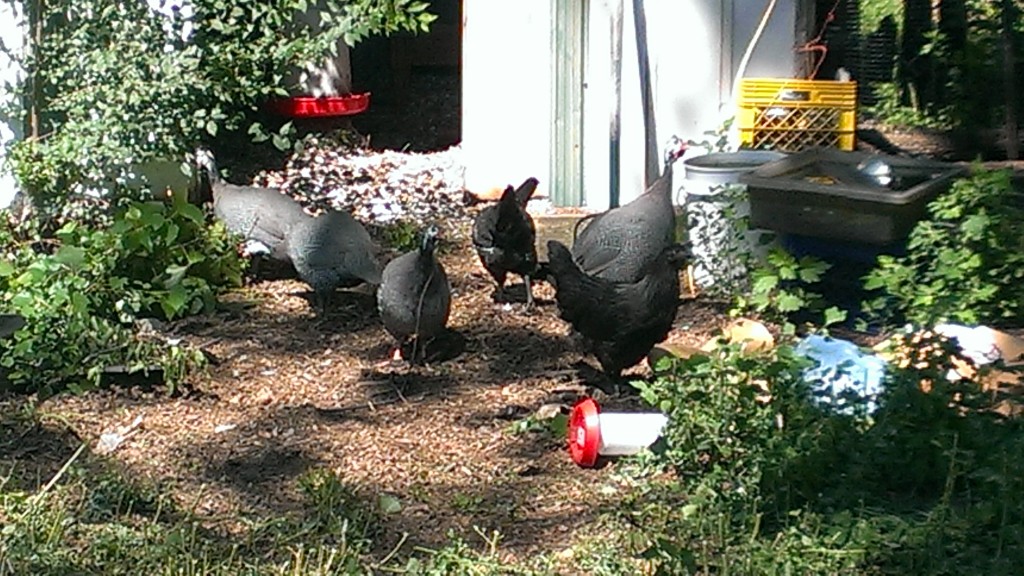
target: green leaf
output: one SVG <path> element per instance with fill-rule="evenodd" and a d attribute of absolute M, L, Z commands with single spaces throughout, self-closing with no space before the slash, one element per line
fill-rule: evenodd
<path fill-rule="evenodd" d="M 60 247 L 54 255 L 54 260 L 59 263 L 67 266 L 72 269 L 79 269 L 85 261 L 85 252 L 81 247 L 64 245 Z"/>
<path fill-rule="evenodd" d="M 788 292 L 781 292 L 777 298 L 776 305 L 779 311 L 784 313 L 789 312 L 793 312 L 801 309 L 805 305 L 805 300 L 801 297 L 795 294 Z"/>
<path fill-rule="evenodd" d="M 194 223 L 202 225 L 205 221 L 205 217 L 201 209 L 192 204 L 187 203 L 183 203 L 176 208 L 178 213 Z"/>
<path fill-rule="evenodd" d="M 15 271 L 14 265 L 9 261 L 5 259 L 0 258 L 0 277 L 8 277 L 12 275 Z"/>
<path fill-rule="evenodd" d="M 287 151 L 290 147 L 291 144 L 289 139 L 285 137 L 278 134 L 272 134 L 272 143 L 274 147 L 281 151 Z"/>
<path fill-rule="evenodd" d="M 171 287 L 163 296 L 160 300 L 160 305 L 165 315 L 169 319 L 174 319 L 183 311 L 189 299 L 187 291 L 180 283 Z"/>
<path fill-rule="evenodd" d="M 568 432 L 568 415 L 559 413 L 548 421 L 548 428 L 551 435 L 556 438 L 565 438 Z"/>
<path fill-rule="evenodd" d="M 163 283 L 164 287 L 169 290 L 174 287 L 179 286 L 187 273 L 189 269 L 189 265 L 174 265 L 172 264 L 167 267 L 165 271 L 166 276 L 167 276 Z"/>
<path fill-rule="evenodd" d="M 836 307 L 832 306 L 824 310 L 824 317 L 823 326 L 828 326 L 845 321 L 847 317 L 847 312 Z"/>
<path fill-rule="evenodd" d="M 381 512 L 387 515 L 399 513 L 402 509 L 401 503 L 397 497 L 386 493 L 381 493 L 378 497 L 378 506 Z"/>
<path fill-rule="evenodd" d="M 779 283 L 779 277 L 772 275 L 766 275 L 757 278 L 754 282 L 752 287 L 752 291 L 757 294 L 765 294 L 769 293 L 777 287 Z"/>
<path fill-rule="evenodd" d="M 975 238 L 981 235 L 987 228 L 990 222 L 990 218 L 984 213 L 974 214 L 966 218 L 960 226 L 962 232 L 965 233 L 968 237 Z"/>

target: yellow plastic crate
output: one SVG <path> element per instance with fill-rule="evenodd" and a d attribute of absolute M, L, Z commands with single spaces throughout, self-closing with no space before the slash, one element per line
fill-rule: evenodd
<path fill-rule="evenodd" d="M 737 119 L 742 145 L 749 148 L 796 152 L 814 146 L 834 147 L 844 150 L 854 150 L 856 119 L 856 81 L 817 81 L 777 78 L 748 78 L 741 80 Z"/>

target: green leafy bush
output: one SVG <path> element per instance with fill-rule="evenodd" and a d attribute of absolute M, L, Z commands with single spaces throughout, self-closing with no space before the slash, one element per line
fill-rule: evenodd
<path fill-rule="evenodd" d="M 780 248 L 772 248 L 764 260 L 751 269 L 750 276 L 750 287 L 747 292 L 737 294 L 734 299 L 734 313 L 744 313 L 753 312 L 771 321 L 783 323 L 785 332 L 792 333 L 795 328 L 787 321 L 797 312 L 822 314 L 820 324 L 827 326 L 844 320 L 847 313 L 834 306 L 826 307 L 826 302 L 821 295 L 813 290 L 814 285 L 820 282 L 830 267 L 828 263 L 809 256 L 797 258 Z"/>
<path fill-rule="evenodd" d="M 1020 321 L 1024 316 L 1024 227 L 1024 203 L 1021 195 L 1013 190 L 1008 170 L 989 171 L 976 167 L 972 176 L 955 182 L 948 193 L 941 195 L 928 205 L 929 217 L 918 223 L 908 239 L 906 257 L 880 256 L 876 267 L 865 277 L 865 287 L 870 290 L 881 290 L 880 296 L 865 304 L 865 308 L 883 319 L 901 316 L 909 321 L 924 325 L 940 321 L 997 324 Z"/>
<path fill-rule="evenodd" d="M 114 0 L 58 0 L 43 4 L 38 19 L 42 28 L 30 51 L 8 54 L 31 74 L 31 81 L 15 88 L 33 106 L 35 133 L 13 146 L 10 162 L 23 188 L 46 217 L 80 218 L 81 202 L 91 206 L 93 197 L 117 197 L 139 188 L 135 173 L 149 161 L 179 159 L 197 144 L 230 133 L 269 141 L 282 150 L 292 145 L 294 131 L 290 122 L 276 129 L 259 112 L 266 100 L 288 95 L 288 73 L 337 51 L 340 39 L 351 45 L 368 35 L 401 30 L 426 30 L 433 18 L 424 2 L 398 2 L 325 0 L 316 4 L 321 18 L 305 17 L 312 4 L 305 0 L 284 0 L 278 2 L 203 0 L 188 3 L 195 13 L 188 19 L 179 12 L 166 17 L 143 2 L 121 2 Z M 31 13 L 38 8 L 19 0 L 20 13 Z M 13 117 L 21 111 L 6 110 Z"/>
<path fill-rule="evenodd" d="M 242 264 L 235 251 L 235 244 L 220 224 L 208 226 L 201 210 L 180 200 L 170 203 L 133 201 L 114 215 L 109 227 L 99 228 L 68 222 L 51 238 L 34 238 L 27 242 L 5 237 L 7 258 L 0 261 L 0 295 L 4 307 L 25 316 L 29 324 L 12 338 L 0 343 L 0 365 L 6 369 L 8 385 L 22 391 L 55 392 L 67 386 L 79 390 L 98 385 L 104 368 L 115 365 L 127 366 L 131 373 L 160 365 L 172 387 L 181 381 L 188 365 L 196 363 L 202 356 L 175 344 L 137 337 L 131 329 L 137 319 L 149 317 L 171 320 L 212 308 L 218 289 L 240 284 Z"/>
<path fill-rule="evenodd" d="M 656 574 L 730 573 L 735 574 L 890 574 L 1009 573 L 1024 559 L 1024 464 L 1010 454 L 1024 446 L 1024 422 L 993 412 L 991 392 L 984 392 L 976 379 L 946 380 L 957 354 L 954 344 L 942 337 L 927 335 L 903 340 L 900 353 L 890 363 L 874 413 L 863 400 L 858 409 L 840 413 L 813 401 L 817 393 L 800 375 L 809 362 L 795 355 L 788 342 L 761 356 L 744 356 L 736 346 L 724 346 L 709 354 L 665 362 L 666 375 L 649 384 L 639 383 L 642 397 L 669 416 L 662 446 L 656 446 L 654 464 L 665 464 L 673 473 L 649 475 L 635 486 L 619 512 L 630 525 L 638 526 L 636 554 L 652 563 Z"/>
<path fill-rule="evenodd" d="M 929 113 L 915 106 L 904 104 L 904 92 L 897 82 L 878 82 L 871 85 L 877 98 L 875 105 L 866 108 L 865 113 L 884 125 L 893 127 L 947 129 L 951 128 L 950 112 L 946 111 L 939 113 Z M 910 100 L 916 102 L 916 96 Z"/>

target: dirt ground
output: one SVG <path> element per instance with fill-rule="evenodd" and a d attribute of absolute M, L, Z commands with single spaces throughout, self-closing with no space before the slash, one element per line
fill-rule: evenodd
<path fill-rule="evenodd" d="M 112 456 L 132 478 L 148 478 L 172 489 L 182 505 L 217 524 L 236 529 L 240 518 L 289 513 L 298 507 L 297 478 L 311 468 L 332 469 L 371 499 L 390 493 L 402 503 L 401 512 L 387 518 L 389 537 L 379 543 L 386 549 L 405 531 L 411 544 L 440 545 L 448 529 L 499 529 L 510 556 L 560 550 L 591 529 L 599 503 L 611 497 L 601 488 L 615 464 L 596 470 L 579 469 L 570 459 L 564 440 L 544 433 L 512 433 L 509 427 L 547 403 L 566 409 L 590 388 L 597 362 L 576 352 L 545 283 L 535 286 L 540 306 L 528 313 L 520 303 L 498 304 L 491 299 L 494 286 L 465 239 L 446 245 L 443 258 L 455 292 L 450 325 L 463 349 L 457 357 L 418 368 L 390 361 L 391 342 L 379 323 L 373 295 L 357 291 L 339 292 L 326 318 L 314 317 L 305 285 L 295 280 L 262 281 L 228 296 L 223 311 L 178 322 L 173 332 L 209 350 L 217 361 L 184 398 L 132 388 L 55 397 L 38 407 L 48 425 L 21 436 L 41 445 L 36 449 L 23 443 L 17 458 L 37 469 L 41 481 L 68 455 L 71 437 L 86 439 L 94 448 L 100 435 L 141 419 L 139 429 Z M 688 300 L 681 306 L 671 341 L 700 344 L 728 320 L 706 301 Z M 609 399 L 608 407 L 636 405 L 636 399 Z M 643 364 L 633 370 L 641 377 L 648 372 Z"/>

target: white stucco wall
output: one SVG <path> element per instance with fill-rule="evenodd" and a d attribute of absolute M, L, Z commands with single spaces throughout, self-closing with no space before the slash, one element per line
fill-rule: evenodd
<path fill-rule="evenodd" d="M 5 161 L 0 164 L 0 208 L 9 206 L 17 191 L 16 183 L 10 172 L 6 161 L 9 145 L 15 140 L 23 137 L 20 101 L 5 87 L 17 85 L 21 77 L 21 69 L 4 50 L 0 50 L 0 100 L 4 109 L 11 107 L 12 112 L 10 116 L 0 114 L 0 155 Z M 23 15 L 16 12 L 11 4 L 3 3 L 0 7 L 0 40 L 5 48 L 15 54 L 20 53 L 23 48 L 27 29 Z"/>
<path fill-rule="evenodd" d="M 544 189 L 550 139 L 552 50 L 550 42 L 551 0 L 466 0 L 463 53 L 463 145 L 466 162 L 466 184 L 471 192 L 485 192 L 504 183 L 521 181 L 526 175 L 539 175 Z M 704 131 L 713 130 L 735 112 L 730 93 L 737 68 L 769 0 L 645 0 L 650 65 L 659 151 L 672 134 L 701 141 Z M 584 204 L 598 211 L 608 208 L 609 148 L 608 129 L 612 103 L 609 0 L 589 0 L 584 97 Z M 644 136 L 632 0 L 623 0 L 621 163 L 620 203 L 628 202 L 643 190 Z M 791 76 L 795 71 L 796 0 L 777 0 L 769 21 L 749 60 L 744 76 Z M 676 163 L 675 185 L 678 190 L 683 180 L 682 164 Z"/>

